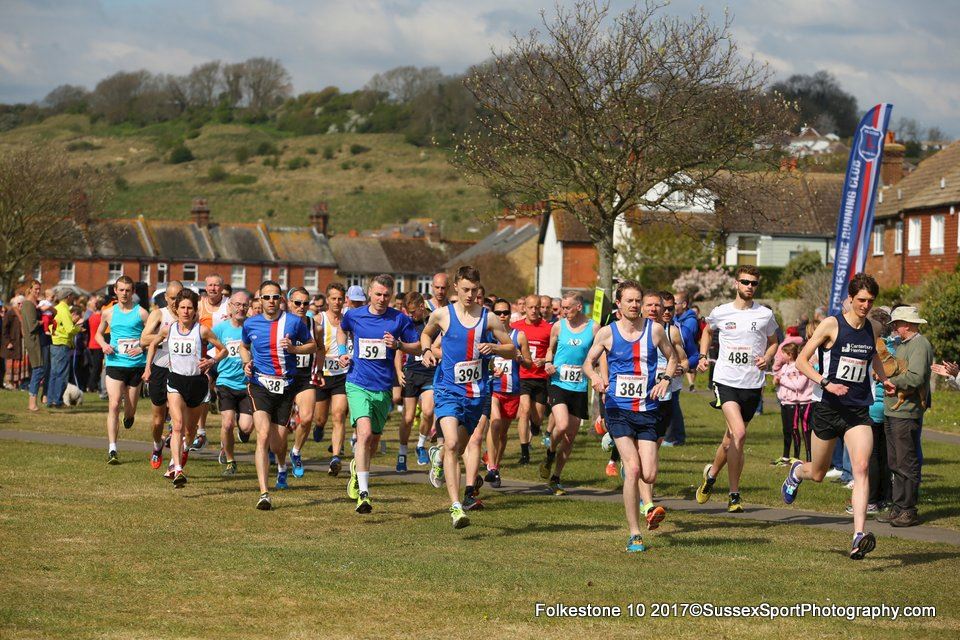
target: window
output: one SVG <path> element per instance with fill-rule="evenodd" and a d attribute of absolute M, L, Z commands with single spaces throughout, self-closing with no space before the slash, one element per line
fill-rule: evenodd
<path fill-rule="evenodd" d="M 166 283 L 168 278 L 168 265 L 165 263 L 158 263 L 157 268 L 157 281 L 158 285 Z"/>
<path fill-rule="evenodd" d="M 42 266 L 38 263 L 32 274 L 33 279 L 37 280 L 42 282 Z"/>
<path fill-rule="evenodd" d="M 316 268 L 305 268 L 304 275 L 303 286 L 312 293 L 318 289 L 318 274 Z"/>
<path fill-rule="evenodd" d="M 418 276 L 416 284 L 416 290 L 420 293 L 424 295 L 430 293 L 430 288 L 432 281 L 431 276 Z"/>
<path fill-rule="evenodd" d="M 884 230 L 882 225 L 876 224 L 873 229 L 873 255 L 883 255 L 883 240 Z"/>
<path fill-rule="evenodd" d="M 738 237 L 738 256 L 737 265 L 758 265 L 758 252 L 759 236 L 752 236 L 742 235 Z"/>
<path fill-rule="evenodd" d="M 150 264 L 140 264 L 140 276 L 139 280 L 144 283 L 148 285 L 150 284 Z"/>
<path fill-rule="evenodd" d="M 346 283 L 348 287 L 353 286 L 363 286 L 363 281 L 364 279 L 362 274 L 346 274 Z"/>
<path fill-rule="evenodd" d="M 75 284 L 75 263 L 71 262 L 60 262 L 60 273 L 59 282 L 66 284 Z"/>
<path fill-rule="evenodd" d="M 272 268 L 268 267 L 264 267 L 262 270 L 262 276 L 261 280 L 263 281 L 272 280 Z"/>
<path fill-rule="evenodd" d="M 279 267 L 277 277 L 277 281 L 282 291 L 286 290 L 288 285 L 287 278 L 287 267 Z"/>
<path fill-rule="evenodd" d="M 903 235 L 904 229 L 902 220 L 895 223 L 894 248 L 894 252 L 898 255 L 903 253 Z"/>
<path fill-rule="evenodd" d="M 183 264 L 183 281 L 196 281 L 198 273 L 197 264 Z"/>
<path fill-rule="evenodd" d="M 930 254 L 944 254 L 945 216 L 941 215 L 934 215 L 931 219 L 930 244 Z"/>
<path fill-rule="evenodd" d="M 920 255 L 922 226 L 922 218 L 909 218 L 908 237 L 908 255 L 913 256 Z"/>
<path fill-rule="evenodd" d="M 235 289 L 241 289 L 246 287 L 246 270 L 244 266 L 232 266 L 231 271 L 231 286 Z"/>
<path fill-rule="evenodd" d="M 107 283 L 112 284 L 123 275 L 123 264 L 120 262 L 109 262 L 108 267 Z"/>
<path fill-rule="evenodd" d="M 394 274 L 395 289 L 394 294 L 399 296 L 403 291 L 404 279 L 402 274 Z"/>

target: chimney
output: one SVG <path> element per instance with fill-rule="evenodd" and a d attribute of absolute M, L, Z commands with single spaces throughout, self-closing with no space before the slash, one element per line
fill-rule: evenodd
<path fill-rule="evenodd" d="M 884 185 L 895 185 L 904 177 L 903 166 L 905 151 L 905 146 L 897 142 L 893 131 L 887 131 L 883 154 L 881 173 L 882 181 Z"/>
<path fill-rule="evenodd" d="M 319 234 L 328 237 L 328 229 L 329 219 L 328 206 L 326 202 L 317 202 L 312 208 L 309 218 L 310 224 L 315 231 Z"/>
<path fill-rule="evenodd" d="M 426 237 L 429 242 L 441 242 L 441 231 L 440 227 L 434 220 L 430 220 L 426 228 Z"/>
<path fill-rule="evenodd" d="M 210 210 L 207 204 L 206 198 L 194 198 L 191 209 L 191 214 L 194 224 L 201 228 L 207 228 L 210 223 Z"/>

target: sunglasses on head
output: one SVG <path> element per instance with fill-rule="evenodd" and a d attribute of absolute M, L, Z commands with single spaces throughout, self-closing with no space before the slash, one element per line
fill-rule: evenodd
<path fill-rule="evenodd" d="M 278 301 L 282 298 L 282 294 L 262 294 L 260 297 L 261 300 L 268 301 Z"/>
<path fill-rule="evenodd" d="M 305 301 L 291 300 L 290 303 L 291 304 L 297 307 L 300 307 L 305 306 L 309 304 L 309 301 Z"/>
<path fill-rule="evenodd" d="M 745 286 L 749 286 L 756 287 L 759 285 L 759 281 L 746 279 L 739 279 L 739 283 Z"/>

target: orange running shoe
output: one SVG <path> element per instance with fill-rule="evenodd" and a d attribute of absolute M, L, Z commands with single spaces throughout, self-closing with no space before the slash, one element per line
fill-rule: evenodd
<path fill-rule="evenodd" d="M 603 417 L 598 415 L 595 421 L 594 426 L 595 431 L 598 436 L 603 436 L 607 431 Z"/>
<path fill-rule="evenodd" d="M 162 464 L 162 449 L 152 451 L 150 463 L 152 469 L 156 470 L 160 468 Z"/>
<path fill-rule="evenodd" d="M 605 469 L 605 473 L 607 477 L 615 477 L 619 475 L 619 473 L 616 462 L 612 461 L 609 461 Z"/>
<path fill-rule="evenodd" d="M 648 530 L 656 530 L 664 519 L 666 514 L 664 508 L 660 506 L 656 506 L 648 511 L 646 515 L 647 525 Z"/>

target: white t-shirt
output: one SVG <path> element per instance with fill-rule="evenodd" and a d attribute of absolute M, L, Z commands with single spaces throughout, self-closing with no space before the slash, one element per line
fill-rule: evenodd
<path fill-rule="evenodd" d="M 722 384 L 743 389 L 753 389 L 763 387 L 765 379 L 764 373 L 755 363 L 756 357 L 763 355 L 767 348 L 768 337 L 776 333 L 777 324 L 772 311 L 756 302 L 747 310 L 738 310 L 732 302 L 715 307 L 706 320 L 713 331 L 719 331 L 719 355 L 714 371 L 713 380 Z"/>

